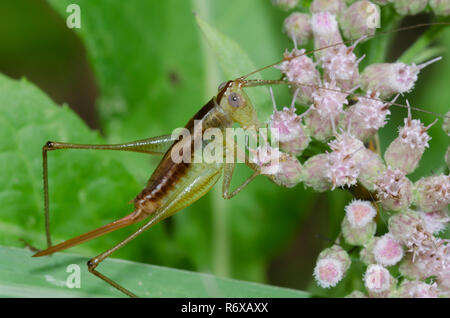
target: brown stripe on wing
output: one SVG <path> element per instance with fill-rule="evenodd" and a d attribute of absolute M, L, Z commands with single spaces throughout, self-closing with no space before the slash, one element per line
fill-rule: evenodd
<path fill-rule="evenodd" d="M 164 156 L 147 183 L 147 185 L 137 196 L 134 201 L 136 208 L 141 207 L 146 213 L 153 214 L 161 204 L 161 200 L 168 192 L 174 188 L 179 180 L 188 172 L 191 165 L 192 164 L 184 162 L 176 163 L 172 161 L 171 154 L 173 147 L 184 140 L 180 139 L 178 141 L 174 142 Z M 214 97 L 196 113 L 185 126 L 193 136 L 194 124 L 194 120 L 201 120 L 217 105 Z M 194 137 L 191 140 L 191 163 L 194 155 Z"/>

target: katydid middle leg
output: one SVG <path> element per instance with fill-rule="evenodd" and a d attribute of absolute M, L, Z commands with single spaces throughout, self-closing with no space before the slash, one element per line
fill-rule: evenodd
<path fill-rule="evenodd" d="M 223 179 L 222 190 L 223 194 L 222 194 L 224 199 L 230 199 L 236 195 L 242 190 L 256 177 L 261 173 L 258 171 L 254 171 L 252 175 L 248 178 L 238 187 L 233 191 L 230 193 L 230 189 L 231 181 L 233 174 L 235 166 L 235 163 L 225 163 L 224 166 Z"/>

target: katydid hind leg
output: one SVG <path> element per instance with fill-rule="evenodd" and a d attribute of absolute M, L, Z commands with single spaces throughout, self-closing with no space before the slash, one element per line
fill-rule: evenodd
<path fill-rule="evenodd" d="M 163 135 L 121 144 L 107 144 L 103 145 L 83 144 L 78 144 L 58 142 L 49 141 L 42 147 L 43 167 L 43 177 L 44 199 L 44 207 L 45 223 L 47 247 L 51 247 L 52 245 L 50 229 L 49 194 L 48 177 L 48 161 L 47 152 L 55 150 L 70 149 L 99 150 L 111 150 L 124 151 L 137 152 L 151 154 L 164 154 L 172 144 L 174 140 L 171 135 Z"/>
<path fill-rule="evenodd" d="M 130 297 L 134 298 L 138 297 L 136 295 L 111 279 L 98 271 L 96 268 L 99 264 L 113 253 L 134 239 L 140 234 L 152 226 L 155 225 L 167 217 L 167 215 L 170 210 L 170 203 L 165 207 L 161 207 L 149 221 L 135 232 L 115 246 L 101 254 L 91 259 L 87 262 L 88 270 L 93 274 L 117 289 Z"/>
<path fill-rule="evenodd" d="M 33 255 L 33 257 L 38 257 L 52 254 L 56 252 L 61 251 L 80 244 L 91 240 L 98 237 L 109 233 L 125 227 L 136 223 L 149 216 L 141 210 L 137 209 L 130 214 L 120 219 L 86 233 L 82 234 L 71 239 L 65 241 L 56 245 L 51 246 L 44 250 L 40 251 Z"/>

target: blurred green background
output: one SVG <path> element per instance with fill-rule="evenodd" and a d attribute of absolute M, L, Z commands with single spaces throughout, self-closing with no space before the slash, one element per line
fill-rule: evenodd
<path fill-rule="evenodd" d="M 240 76 L 220 69 L 217 57 L 210 48 L 195 21 L 194 12 L 216 29 L 235 41 L 248 55 L 257 68 L 280 59 L 284 49 L 293 47 L 281 30 L 283 20 L 289 14 L 272 6 L 269 0 L 191 0 L 142 1 L 98 0 L 94 1 L 38 0 L 0 1 L 0 72 L 12 78 L 25 78 L 35 84 L 57 104 L 68 104 L 94 133 L 80 122 L 72 123 L 64 115 L 45 120 L 45 113 L 29 103 L 29 121 L 10 127 L 11 133 L 3 131 L 3 138 L 14 137 L 16 146 L 1 147 L 0 190 L 0 245 L 24 246 L 18 239 L 23 238 L 39 248 L 45 245 L 40 149 L 47 140 L 74 142 L 122 142 L 170 133 L 176 127 L 183 126 L 198 109 L 215 94 L 218 85 L 231 76 Z M 363 290 L 361 279 L 364 267 L 355 261 L 344 282 L 332 290 L 318 289 L 311 279 L 316 257 L 338 234 L 345 206 L 352 198 L 350 191 L 338 190 L 323 194 L 315 193 L 301 185 L 291 189 L 279 188 L 261 176 L 234 199 L 226 201 L 222 199 L 220 185 L 193 205 L 145 233 L 127 246 L 116 252 L 113 257 L 288 287 L 313 291 L 315 295 L 344 296 L 354 289 Z M 158 158 L 133 153 L 83 152 L 58 153 L 49 154 L 50 175 L 51 224 L 54 241 L 61 241 L 95 228 L 131 212 L 132 206 L 127 203 L 140 191 L 158 162 Z M 447 28 L 433 43 L 441 49 L 444 61 L 423 71 L 413 93 L 407 96 L 412 105 L 443 114 L 449 110 L 450 34 Z M 440 122 L 430 130 L 432 139 L 420 167 L 412 176 L 414 180 L 442 169 L 447 140 Z M 121 230 L 71 249 L 90 258 L 111 247 L 133 232 L 134 228 Z M 388 61 L 394 61 L 424 30 L 413 31 L 385 37 L 393 43 L 386 52 Z M 383 149 L 395 138 L 397 129 L 406 113 L 406 109 L 392 108 L 392 121 L 379 133 Z M 75 2 L 81 6 L 82 29 L 66 28 L 66 6 Z M 257 97 L 258 107 L 263 117 L 271 111 L 268 93 Z M 408 25 L 434 20 L 432 14 L 425 14 L 399 22 Z M 276 88 L 278 105 L 290 103 L 286 88 Z M 359 53 L 373 54 L 381 41 L 359 47 Z M 250 171 L 241 167 L 233 184 L 239 184 Z M 433 115 L 413 112 L 427 124 L 434 119 Z M 277 71 L 269 70 L 262 76 L 268 79 L 281 77 Z"/>

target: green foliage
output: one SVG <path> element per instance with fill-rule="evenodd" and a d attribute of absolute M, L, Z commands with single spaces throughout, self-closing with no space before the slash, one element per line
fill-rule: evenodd
<path fill-rule="evenodd" d="M 87 271 L 85 259 L 74 254 L 57 254 L 52 256 L 30 260 L 32 253 L 22 249 L 0 246 L 0 252 L 2 256 L 0 260 L 0 297 L 36 297 L 40 298 L 55 297 L 126 297 L 122 293 L 95 277 Z M 101 264 L 101 268 L 116 281 L 130 288 L 139 296 L 156 297 L 238 297 L 249 298 L 280 297 L 284 298 L 297 297 L 308 297 L 307 293 L 295 290 L 217 277 L 209 274 L 195 273 L 179 270 L 114 259 L 108 259 Z M 78 265 L 80 272 L 79 288 L 67 288 L 67 280 L 73 283 L 77 280 L 71 280 L 69 276 L 75 274 L 74 265 Z"/>

